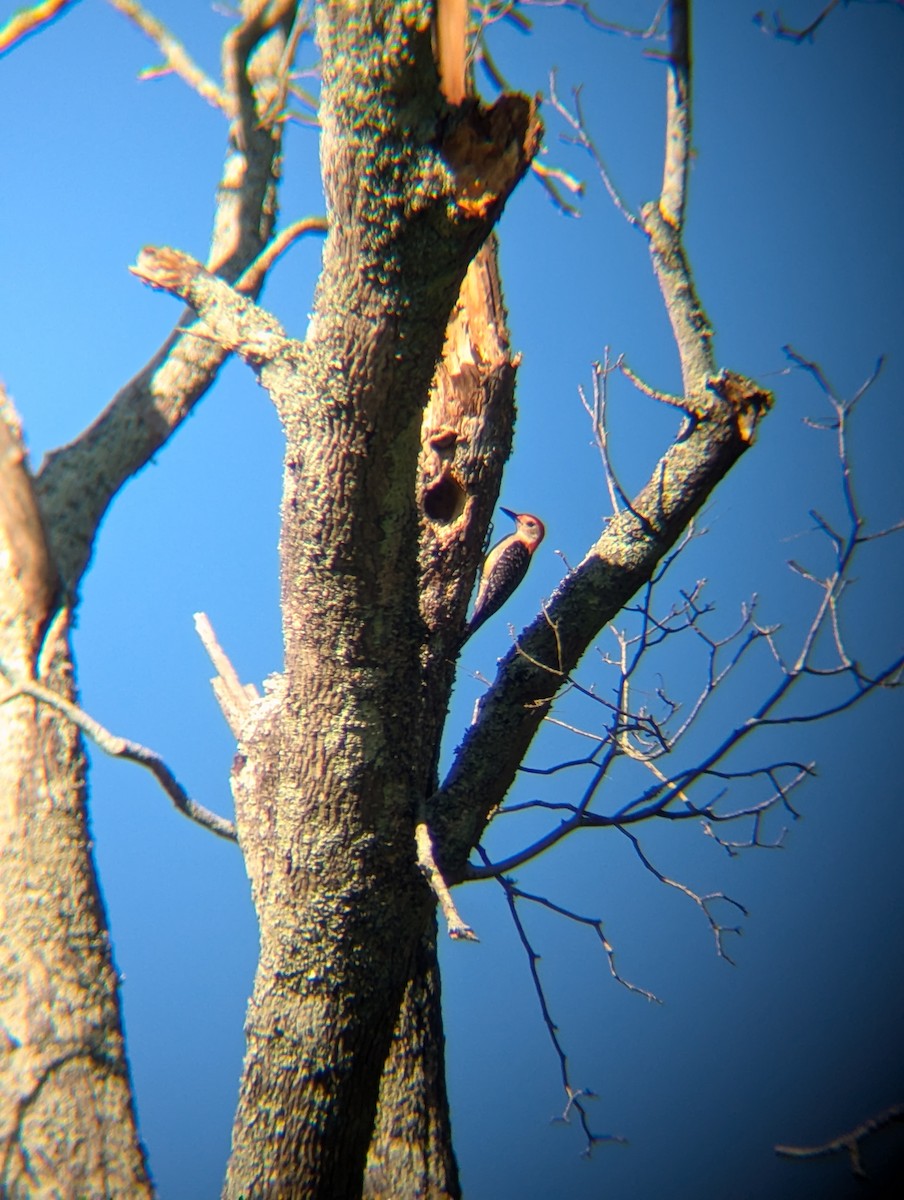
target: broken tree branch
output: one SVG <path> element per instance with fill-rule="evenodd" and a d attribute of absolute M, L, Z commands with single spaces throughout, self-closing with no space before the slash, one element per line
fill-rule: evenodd
<path fill-rule="evenodd" d="M 194 614 L 195 629 L 218 674 L 211 681 L 214 693 L 229 727 L 238 740 L 248 715 L 251 703 L 260 697 L 254 684 L 242 684 L 233 665 L 219 644 L 209 619 L 204 612 Z"/>

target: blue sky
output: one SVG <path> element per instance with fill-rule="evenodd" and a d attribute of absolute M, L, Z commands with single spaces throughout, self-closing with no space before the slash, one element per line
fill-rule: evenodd
<path fill-rule="evenodd" d="M 549 1123 L 564 1101 L 524 959 L 497 884 L 462 889 L 457 897 L 481 944 L 443 946 L 449 1073 L 465 1193 L 473 1200 L 669 1196 L 721 1200 L 855 1195 L 845 1164 L 783 1164 L 771 1153 L 774 1142 L 824 1140 L 902 1097 L 902 870 L 904 827 L 896 734 L 902 715 L 901 694 L 879 697 L 825 726 L 798 727 L 772 744 L 819 763 L 819 777 L 802 788 L 784 849 L 729 857 L 695 828 L 649 830 L 643 846 L 663 872 L 701 892 L 725 890 L 750 910 L 730 966 L 716 957 L 706 920 L 686 897 L 655 882 L 617 834 L 594 833 L 517 872 L 521 885 L 602 920 L 625 976 L 663 998 L 656 1006 L 614 984 L 591 933 L 540 912 L 526 911 L 575 1083 L 594 1090 L 592 1126 L 630 1139 L 583 1159 L 578 1128 Z M 673 567 L 662 601 L 705 576 L 723 629 L 753 592 L 787 648 L 799 637 L 816 597 L 786 560 L 825 565 L 809 509 L 837 517 L 840 493 L 830 438 L 804 423 L 829 414 L 812 380 L 787 370 L 784 343 L 819 361 L 842 393 L 851 394 L 885 353 L 888 363 L 851 432 L 858 496 L 874 529 L 901 517 L 903 238 L 901 227 L 904 15 L 892 6 L 852 6 L 832 16 L 811 46 L 774 42 L 754 28 L 752 2 L 696 4 L 694 165 L 687 239 L 701 297 L 715 326 L 718 361 L 775 389 L 778 402 L 753 450 L 715 494 L 702 519 L 708 530 Z M 216 113 L 174 79 L 138 83 L 155 52 L 115 11 L 89 0 L 0 62 L 6 214 L 0 234 L 6 288 L 0 344 L 0 371 L 24 418 L 33 458 L 74 437 L 149 356 L 179 313 L 172 300 L 143 288 L 126 271 L 143 243 L 168 243 L 203 258 L 226 129 Z M 76 643 L 84 707 L 112 729 L 157 749 L 200 801 L 229 814 L 232 741 L 213 701 L 190 615 L 205 610 L 243 678 L 258 681 L 281 666 L 276 548 L 281 467 L 280 428 L 265 396 L 242 366 L 230 363 L 211 395 L 154 463 L 123 491 L 106 521 L 84 592 Z M 116 947 L 142 1127 L 163 1200 L 196 1200 L 219 1193 L 243 1048 L 242 1019 L 257 947 L 239 854 L 178 817 L 140 770 L 93 755 L 92 810 L 98 860 Z M 514 626 L 529 619 L 570 562 L 580 559 L 608 514 L 608 498 L 577 389 L 608 345 L 656 388 L 677 390 L 677 362 L 642 239 L 611 207 L 585 157 L 560 142 L 561 124 L 548 112 L 548 159 L 589 181 L 581 219 L 565 219 L 531 180 L 512 198 L 501 225 L 503 275 L 514 344 L 522 353 L 517 436 L 501 502 L 542 515 L 549 533 L 518 596 L 468 644 L 449 724 L 450 753 Z M 663 70 L 634 43 L 592 32 L 576 13 L 538 9 L 533 37 L 500 29 L 492 47 L 513 86 L 539 92 L 555 66 L 562 98 L 578 83 L 594 137 L 627 203 L 635 208 L 655 194 L 661 169 Z M 902 551 L 888 539 L 862 560 L 850 598 L 852 647 L 867 667 L 900 650 Z M 675 430 L 674 415 L 616 382 L 610 399 L 613 461 L 626 490 L 643 483 Z M 297 245 L 271 278 L 263 300 L 293 333 L 303 334 L 318 264 L 318 242 Z M 320 212 L 315 135 L 299 127 L 288 135 L 283 221 Z M 153 5 L 212 73 L 227 20 L 202 1 Z M 770 679 L 765 660 L 747 672 L 700 731 L 700 746 L 761 697 Z M 699 664 L 678 654 L 655 664 L 647 683 L 688 698 Z M 581 781 L 558 775 L 552 785 L 524 776 L 515 798 L 573 799 Z M 551 729 L 530 752 L 539 767 L 576 754 L 574 741 Z M 591 652 L 579 677 L 605 694 L 613 672 Z M 522 844 L 512 817 L 488 841 L 500 856 Z M 569 700 L 563 711 L 576 724 L 599 720 L 593 704 Z M 810 19 L 816 2 L 785 4 L 787 19 Z M 613 788 L 642 786 L 626 772 Z"/>

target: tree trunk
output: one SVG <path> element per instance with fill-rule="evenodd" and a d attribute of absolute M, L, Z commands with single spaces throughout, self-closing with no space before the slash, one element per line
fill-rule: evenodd
<path fill-rule="evenodd" d="M 142 1147 L 138 1138 L 123 1040 L 117 981 L 91 852 L 85 805 L 85 759 L 76 728 L 56 711 L 20 694 L 0 706 L 0 1195 L 14 1199 L 151 1196 Z M 46 631 L 56 603 L 57 582 L 11 409 L 5 405 L 0 413 L 0 659 L 7 677 L 0 685 L 10 693 L 17 679 L 38 678 L 66 698 L 74 698 L 74 683 L 65 610 Z"/>
<path fill-rule="evenodd" d="M 369 1151 L 364 1188 L 366 1200 L 456 1200 L 461 1195 L 456 1161 L 452 1148 L 451 1124 L 446 1084 L 444 1042 L 440 993 L 440 982 L 435 923 L 418 950 L 381 1081 L 377 1121 Z"/>
<path fill-rule="evenodd" d="M 467 267 L 535 150 L 539 129 L 528 100 L 506 96 L 488 114 L 474 106 L 452 124 L 440 95 L 424 11 L 402 3 L 324 6 L 318 26 L 324 62 L 321 151 L 330 227 L 313 318 L 304 344 L 292 343 L 263 315 L 244 305 L 231 328 L 234 347 L 256 364 L 282 418 L 286 439 L 281 557 L 286 674 L 248 722 L 233 777 L 238 829 L 260 924 L 261 955 L 246 1024 L 248 1043 L 225 1196 L 350 1197 L 360 1195 L 383 1071 L 409 980 L 417 992 L 429 985 L 419 958 L 433 927 L 434 900 L 415 864 L 414 829 L 423 801 L 435 788 L 435 765 L 469 580 L 457 580 L 455 621 L 431 629 L 421 607 L 421 516 L 415 503 L 424 410 L 449 317 Z M 233 302 L 213 282 L 195 273 L 186 293 L 212 329 Z M 464 503 L 438 515 L 436 525 L 462 539 L 475 507 Z M 384 1110 L 376 1153 L 396 1173 L 399 1156 L 385 1150 L 393 1114 Z M 449 1162 L 434 1172 L 438 1187 L 456 1187 Z"/>

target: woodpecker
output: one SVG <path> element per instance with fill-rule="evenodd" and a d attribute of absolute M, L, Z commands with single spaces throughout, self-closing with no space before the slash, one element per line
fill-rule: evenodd
<path fill-rule="evenodd" d="M 469 637 L 502 606 L 524 578 L 533 554 L 540 544 L 545 534 L 545 527 L 537 517 L 527 513 L 517 513 L 505 508 L 499 510 L 516 522 L 516 530 L 502 539 L 489 551 L 483 564 L 474 611 L 465 631 L 465 639 Z"/>

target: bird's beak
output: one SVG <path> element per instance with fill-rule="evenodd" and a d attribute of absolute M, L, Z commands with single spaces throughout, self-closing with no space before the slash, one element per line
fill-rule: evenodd
<path fill-rule="evenodd" d="M 517 521 L 517 516 L 518 514 L 513 511 L 506 508 L 500 506 L 500 511 L 512 519 Z"/>

